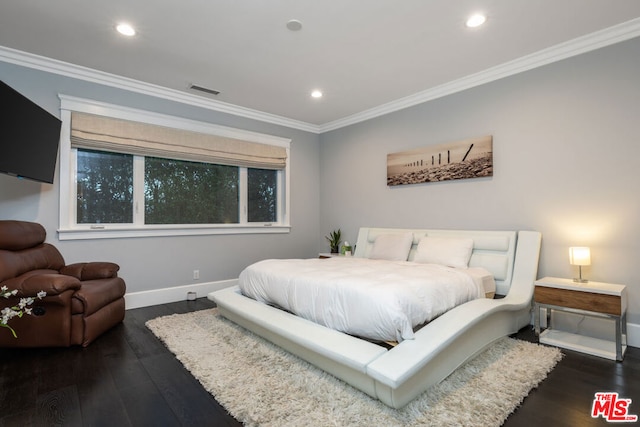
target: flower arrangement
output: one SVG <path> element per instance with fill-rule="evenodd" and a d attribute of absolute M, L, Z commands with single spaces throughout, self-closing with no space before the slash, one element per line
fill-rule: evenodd
<path fill-rule="evenodd" d="M 0 327 L 4 327 L 9 329 L 14 337 L 17 338 L 17 335 L 14 329 L 8 325 L 9 320 L 15 317 L 22 317 L 24 314 L 31 315 L 33 310 L 28 306 L 32 305 L 35 300 L 31 297 L 26 298 L 21 298 L 18 304 L 12 307 L 5 307 L 0 312 L 1 317 L 0 322 Z M 0 297 L 8 298 L 16 295 L 18 291 L 16 290 L 9 291 L 6 285 L 0 288 Z M 46 291 L 41 291 L 37 293 L 37 299 L 43 299 L 46 295 Z"/>

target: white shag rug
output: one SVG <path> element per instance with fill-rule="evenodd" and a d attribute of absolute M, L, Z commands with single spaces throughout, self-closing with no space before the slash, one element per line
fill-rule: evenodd
<path fill-rule="evenodd" d="M 502 339 L 453 373 L 441 383 L 431 388 L 400 410 L 393 409 L 220 316 L 215 308 L 188 313 L 165 316 L 150 320 L 146 324 L 229 413 L 247 426 L 500 426 L 525 398 L 547 375 L 563 356 L 558 349 L 509 338 Z"/>

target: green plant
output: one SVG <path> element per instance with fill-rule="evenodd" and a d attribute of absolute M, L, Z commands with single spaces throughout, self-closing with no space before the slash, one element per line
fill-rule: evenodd
<path fill-rule="evenodd" d="M 338 253 L 339 251 L 339 246 L 341 242 L 341 231 L 340 229 L 332 231 L 328 236 L 324 236 L 328 241 L 330 245 L 331 251 L 331 253 Z"/>

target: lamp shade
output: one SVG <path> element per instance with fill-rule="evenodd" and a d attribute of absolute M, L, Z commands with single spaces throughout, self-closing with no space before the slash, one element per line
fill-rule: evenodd
<path fill-rule="evenodd" d="M 590 247 L 570 247 L 569 250 L 570 265 L 586 266 L 591 265 L 590 252 Z"/>

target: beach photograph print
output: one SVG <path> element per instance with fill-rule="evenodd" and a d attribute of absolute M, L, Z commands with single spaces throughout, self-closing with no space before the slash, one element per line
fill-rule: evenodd
<path fill-rule="evenodd" d="M 483 177 L 493 177 L 493 161 L 492 136 L 485 136 L 450 143 L 435 145 L 414 150 L 387 154 L 387 185 L 391 186 Z"/>

